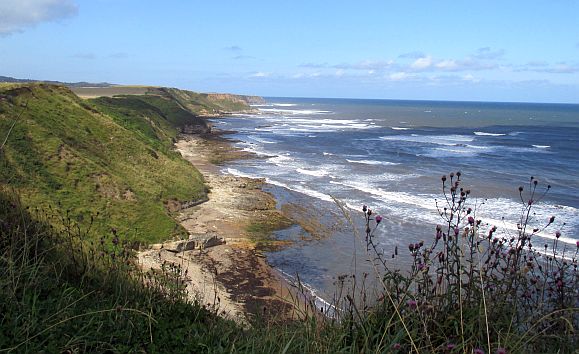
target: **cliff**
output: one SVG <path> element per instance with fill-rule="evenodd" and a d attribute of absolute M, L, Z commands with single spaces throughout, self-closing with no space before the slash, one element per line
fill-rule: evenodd
<path fill-rule="evenodd" d="M 248 105 L 253 105 L 266 104 L 265 98 L 258 96 L 236 95 L 232 94 L 212 93 L 207 94 L 209 99 L 217 101 L 221 100 L 226 101 L 240 102 L 244 103 Z"/>
<path fill-rule="evenodd" d="M 208 127 L 204 120 L 183 108 L 178 102 L 158 96 L 131 96 L 116 98 L 105 97 L 94 100 L 83 100 L 65 86 L 34 83 L 30 84 L 0 84 L 0 136 L 8 140 L 0 152 L 0 185 L 15 190 L 27 206 L 58 209 L 64 214 L 86 219 L 100 214 L 95 220 L 93 228 L 106 235 L 112 226 L 127 235 L 137 238 L 143 242 L 155 242 L 186 233 L 167 206 L 175 202 L 187 202 L 205 199 L 207 191 L 201 174 L 173 149 L 173 143 L 181 130 L 188 125 L 204 132 Z"/>

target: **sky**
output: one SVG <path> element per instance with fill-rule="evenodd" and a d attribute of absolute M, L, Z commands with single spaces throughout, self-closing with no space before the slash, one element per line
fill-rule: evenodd
<path fill-rule="evenodd" d="M 89 0 L 0 0 L 0 75 L 24 78 L 73 82 L 80 81 L 169 86 L 204 92 L 222 92 L 289 97 L 325 97 L 481 101 L 579 103 L 579 1 L 490 0 L 382 1 L 302 0 L 283 1 Z"/>

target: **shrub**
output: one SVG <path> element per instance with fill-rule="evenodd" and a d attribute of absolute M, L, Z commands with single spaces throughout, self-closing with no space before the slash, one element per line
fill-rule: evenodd
<path fill-rule="evenodd" d="M 402 352 L 412 351 L 445 352 L 572 352 L 578 345 L 576 330 L 579 326 L 579 275 L 577 268 L 578 247 L 559 244 L 560 232 L 556 231 L 551 245 L 536 246 L 538 233 L 547 231 L 555 223 L 555 217 L 550 218 L 541 225 L 535 226 L 532 209 L 552 187 L 548 186 L 540 192 L 538 181 L 531 176 L 527 192 L 523 187 L 519 188 L 522 210 L 516 234 L 500 231 L 497 226 L 484 224 L 476 215 L 477 206 L 470 201 L 470 191 L 462 186 L 461 172 L 442 177 L 443 201 L 437 203 L 438 211 L 443 221 L 436 229 L 430 241 L 408 244 L 411 266 L 407 273 L 391 269 L 375 239 L 375 232 L 383 218 L 364 205 L 366 246 L 375 264 L 379 265 L 383 275 L 380 281 L 383 292 L 383 300 L 356 323 L 363 335 L 358 340 L 370 341 L 373 348 L 388 348 Z M 396 248 L 392 257 L 400 257 Z"/>

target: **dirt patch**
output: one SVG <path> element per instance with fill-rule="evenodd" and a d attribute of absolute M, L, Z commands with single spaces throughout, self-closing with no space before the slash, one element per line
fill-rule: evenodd
<path fill-rule="evenodd" d="M 145 267 L 159 268 L 162 262 L 178 262 L 188 269 L 188 287 L 191 297 L 201 299 L 202 303 L 217 307 L 229 317 L 244 323 L 250 318 L 273 320 L 289 318 L 294 315 L 288 285 L 267 263 L 262 253 L 257 248 L 256 235 L 290 225 L 291 221 L 276 209 L 276 202 L 273 196 L 261 190 L 265 180 L 219 174 L 219 169 L 213 162 L 248 157 L 247 153 L 234 149 L 229 142 L 218 137 L 185 136 L 175 144 L 178 151 L 201 171 L 209 188 L 208 201 L 201 204 L 187 207 L 179 206 L 176 201 L 168 201 L 167 209 L 178 211 L 178 219 L 190 235 L 190 239 L 213 235 L 226 242 L 203 250 L 192 250 L 178 253 L 165 250 L 162 245 L 155 245 L 153 250 L 144 251 L 138 256 Z"/>

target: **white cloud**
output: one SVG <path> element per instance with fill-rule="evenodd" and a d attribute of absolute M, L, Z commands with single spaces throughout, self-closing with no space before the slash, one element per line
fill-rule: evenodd
<path fill-rule="evenodd" d="M 381 60 L 377 61 L 373 60 L 365 60 L 360 62 L 354 63 L 345 63 L 332 66 L 333 68 L 351 70 L 386 70 L 394 65 L 394 60 L 386 60 L 388 61 Z"/>
<path fill-rule="evenodd" d="M 414 61 L 411 65 L 411 68 L 417 70 L 423 70 L 429 68 L 432 64 L 432 57 L 428 56 L 420 58 L 419 58 Z"/>
<path fill-rule="evenodd" d="M 78 7 L 73 0 L 0 0 L 0 35 L 8 35 L 17 32 L 21 32 L 26 28 L 34 26 L 39 23 L 45 22 L 56 21 L 75 15 L 78 11 Z"/>
<path fill-rule="evenodd" d="M 444 59 L 446 60 L 442 60 L 435 64 L 435 67 L 439 69 L 446 70 L 453 70 L 457 68 L 458 66 L 456 60 L 448 59 Z"/>
<path fill-rule="evenodd" d="M 397 72 L 389 75 L 388 78 L 393 81 L 403 81 L 408 79 L 412 77 L 411 75 L 405 72 Z"/>
<path fill-rule="evenodd" d="M 475 77 L 471 74 L 467 74 L 463 76 L 462 79 L 464 81 L 475 83 L 481 82 L 479 81 L 481 80 Z"/>
<path fill-rule="evenodd" d="M 271 73 L 265 72 L 257 72 L 250 75 L 251 78 L 263 78 L 271 76 Z"/>

